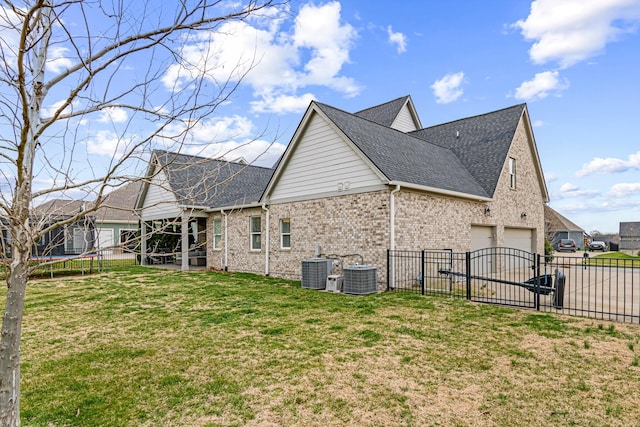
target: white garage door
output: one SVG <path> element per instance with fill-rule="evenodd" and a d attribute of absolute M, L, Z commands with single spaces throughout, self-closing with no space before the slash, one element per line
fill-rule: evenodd
<path fill-rule="evenodd" d="M 471 251 L 493 247 L 495 246 L 493 238 L 493 227 L 483 226 L 471 226 Z"/>
<path fill-rule="evenodd" d="M 493 235 L 493 227 L 485 226 L 471 226 L 471 252 L 483 249 L 491 248 L 495 246 Z M 480 254 L 472 255 L 471 274 L 483 276 L 494 272 L 495 268 L 495 256 L 490 252 L 484 251 Z"/>
<path fill-rule="evenodd" d="M 96 228 L 97 240 L 97 248 L 100 249 L 107 247 L 114 246 L 114 230 L 110 228 Z M 113 251 L 110 249 L 103 252 L 109 254 Z"/>
<path fill-rule="evenodd" d="M 520 269 L 524 269 L 528 272 L 532 262 L 532 258 L 528 253 L 532 253 L 532 230 L 528 229 L 510 228 L 505 228 L 505 247 L 517 249 L 527 252 L 527 254 L 523 254 L 515 253 L 505 259 L 505 264 L 504 268 L 509 270 Z"/>
<path fill-rule="evenodd" d="M 505 242 L 505 247 L 518 249 L 529 252 L 533 252 L 532 245 L 532 229 L 509 228 L 505 228 L 504 240 Z"/>

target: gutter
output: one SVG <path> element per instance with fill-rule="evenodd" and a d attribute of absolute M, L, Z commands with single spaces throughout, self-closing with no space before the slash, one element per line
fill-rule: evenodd
<path fill-rule="evenodd" d="M 400 184 L 397 184 L 395 189 L 390 192 L 390 244 L 389 246 L 391 251 L 395 250 L 395 194 L 399 192 L 401 188 Z"/>
<path fill-rule="evenodd" d="M 473 200 L 478 201 L 482 201 L 486 202 L 493 201 L 493 198 L 465 193 L 437 188 L 433 187 L 414 184 L 396 181 L 389 181 L 388 185 L 402 186 L 406 188 L 430 192 L 440 194 L 461 198 Z"/>

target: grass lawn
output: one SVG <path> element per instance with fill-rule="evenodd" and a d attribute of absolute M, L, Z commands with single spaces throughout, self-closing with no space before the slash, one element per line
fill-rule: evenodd
<path fill-rule="evenodd" d="M 590 257 L 584 262 L 589 265 L 610 267 L 640 268 L 640 257 L 630 255 L 620 252 L 611 252 L 597 255 L 590 253 Z"/>
<path fill-rule="evenodd" d="M 640 327 L 469 303 L 464 300 L 393 293 L 364 296 L 350 296 L 303 289 L 295 282 L 244 274 L 169 271 L 132 266 L 97 275 L 34 281 L 28 289 L 24 322 L 22 353 L 22 424 L 28 426 L 538 426 L 640 426 Z"/>

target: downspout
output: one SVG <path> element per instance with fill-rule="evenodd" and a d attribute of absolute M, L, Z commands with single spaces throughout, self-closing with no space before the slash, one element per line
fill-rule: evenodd
<path fill-rule="evenodd" d="M 390 243 L 389 248 L 391 252 L 395 251 L 395 194 L 399 192 L 402 187 L 398 184 L 395 189 L 390 192 Z M 387 285 L 388 288 L 395 288 L 395 262 L 391 262 L 391 266 L 388 266 L 389 270 L 389 282 Z M 388 259 L 395 259 L 395 257 L 388 257 Z"/>
<path fill-rule="evenodd" d="M 265 276 L 270 276 L 270 271 L 269 265 L 270 253 L 269 249 L 270 247 L 270 212 L 267 204 L 263 202 L 262 208 L 266 213 L 266 222 L 265 245 Z"/>
<path fill-rule="evenodd" d="M 395 189 L 391 191 L 390 196 L 390 250 L 395 250 L 395 194 L 399 192 L 402 186 L 397 185 Z"/>
<path fill-rule="evenodd" d="M 224 256 L 223 265 L 224 263 L 223 269 L 224 271 L 228 271 L 228 214 L 222 210 L 220 211 L 224 218 Z"/>

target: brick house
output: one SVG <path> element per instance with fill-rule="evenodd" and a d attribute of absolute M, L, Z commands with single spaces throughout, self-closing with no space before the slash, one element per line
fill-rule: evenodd
<path fill-rule="evenodd" d="M 527 108 L 524 104 L 423 129 L 411 98 L 407 96 L 355 113 L 349 113 L 318 102 L 310 104 L 285 152 L 273 170 L 267 170 L 247 189 L 244 174 L 257 172 L 254 166 L 244 165 L 234 189 L 255 190 L 239 201 L 223 203 L 215 197 L 199 200 L 203 205 L 191 206 L 165 194 L 150 202 L 142 192 L 138 202 L 143 220 L 150 219 L 148 208 L 163 199 L 175 208 L 173 214 L 182 213 L 186 225 L 189 216 L 201 215 L 206 218 L 206 255 L 208 268 L 251 272 L 300 279 L 301 261 L 319 254 L 358 255 L 366 264 L 377 266 L 379 287 L 383 286 L 386 275 L 386 250 L 431 248 L 464 251 L 494 246 L 505 246 L 542 253 L 544 242 L 544 208 L 548 195 Z M 208 162 L 200 158 L 196 163 Z"/>

